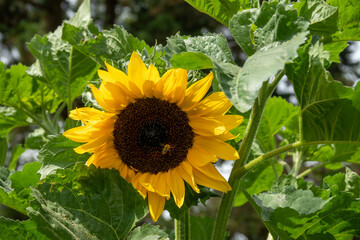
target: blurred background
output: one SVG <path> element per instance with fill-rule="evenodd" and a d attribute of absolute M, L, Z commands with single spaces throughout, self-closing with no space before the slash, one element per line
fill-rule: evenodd
<path fill-rule="evenodd" d="M 166 38 L 179 32 L 183 35 L 199 35 L 209 32 L 221 32 L 228 40 L 235 62 L 241 66 L 246 59 L 246 55 L 240 49 L 232 38 L 227 28 L 203 13 L 199 12 L 182 0 L 91 0 L 94 23 L 101 29 L 111 28 L 113 24 L 124 26 L 127 31 L 150 45 L 159 44 L 166 45 Z M 0 60 L 8 66 L 19 63 L 29 66 L 35 61 L 25 44 L 36 34 L 42 35 L 54 30 L 61 24 L 63 20 L 71 17 L 81 4 L 82 0 L 20 0 L 14 1 L 0 0 Z M 246 204 L 241 207 L 234 208 L 228 227 L 231 240 L 249 239 L 254 240 L 267 239 L 267 230 L 250 205 Z M 353 86 L 360 78 L 360 42 L 350 42 L 348 47 L 341 55 L 341 63 L 333 63 L 329 70 L 335 79 L 340 81 L 349 86 Z M 216 212 L 220 199 L 214 198 L 207 202 L 207 207 L 192 208 L 193 214 L 203 216 L 209 216 L 215 218 Z M 279 85 L 275 95 L 281 96 L 296 105 L 296 99 L 290 82 L 284 78 Z M 23 143 L 26 135 L 30 129 L 18 128 L 12 131 L 9 136 L 9 144 L 16 143 Z M 33 161 L 37 154 L 37 150 L 28 150 L 19 158 L 19 167 L 29 161 Z M 24 218 L 0 206 L 0 215 L 21 219 Z M 163 218 L 159 220 L 160 225 L 172 228 L 172 224 L 165 213 Z M 227 177 L 231 169 L 231 165 L 224 165 L 220 171 Z M 319 175 L 324 173 L 325 169 L 319 169 Z"/>

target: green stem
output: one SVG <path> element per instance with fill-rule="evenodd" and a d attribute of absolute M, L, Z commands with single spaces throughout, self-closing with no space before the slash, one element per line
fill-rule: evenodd
<path fill-rule="evenodd" d="M 294 143 L 278 148 L 258 157 L 248 163 L 244 166 L 240 168 L 232 173 L 236 178 L 241 178 L 244 174 L 260 165 L 267 160 L 285 152 L 301 147 L 308 144 L 309 143 L 302 143 L 298 141 Z"/>
<path fill-rule="evenodd" d="M 328 164 L 330 164 L 333 162 L 325 162 L 323 163 L 322 163 L 306 170 L 304 171 L 300 174 L 295 177 L 298 178 L 302 178 L 304 177 L 315 170 L 319 168 L 323 167 Z"/>
<path fill-rule="evenodd" d="M 251 149 L 252 144 L 255 138 L 265 105 L 268 99 L 271 95 L 280 80 L 284 75 L 285 71 L 283 69 L 274 79 L 272 83 L 268 86 L 268 82 L 264 82 L 262 87 L 259 92 L 258 97 L 255 102 L 252 109 L 247 127 L 244 136 L 244 138 L 239 150 L 239 160 L 235 161 L 231 174 L 229 178 L 229 183 L 232 188 L 232 191 L 224 193 L 218 212 L 216 219 L 213 233 L 212 238 L 214 240 L 219 240 L 224 239 L 227 225 L 230 214 L 230 211 L 233 205 L 234 198 L 240 182 L 240 178 L 234 174 L 242 167 L 243 167 L 247 160 Z"/>
<path fill-rule="evenodd" d="M 190 209 L 189 209 L 182 212 L 180 217 L 179 219 L 175 219 L 175 239 L 178 240 L 189 240 L 190 238 Z"/>

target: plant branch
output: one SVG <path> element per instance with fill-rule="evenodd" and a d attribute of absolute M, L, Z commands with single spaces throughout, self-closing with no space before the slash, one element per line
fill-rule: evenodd
<path fill-rule="evenodd" d="M 244 138 L 239 150 L 239 159 L 235 162 L 228 182 L 232 188 L 232 191 L 224 194 L 220 205 L 215 223 L 212 239 L 215 240 L 224 239 L 227 225 L 230 214 L 230 211 L 233 205 L 234 198 L 240 182 L 240 179 L 235 173 L 244 166 L 247 160 L 260 123 L 260 122 L 267 100 L 275 89 L 278 83 L 284 75 L 286 71 L 282 70 L 279 74 L 276 75 L 272 83 L 264 82 L 262 87 L 259 92 L 257 99 L 256 99 L 252 109 L 247 127 L 245 131 Z"/>
<path fill-rule="evenodd" d="M 189 240 L 190 238 L 190 209 L 183 211 L 179 219 L 175 219 L 175 240 Z"/>

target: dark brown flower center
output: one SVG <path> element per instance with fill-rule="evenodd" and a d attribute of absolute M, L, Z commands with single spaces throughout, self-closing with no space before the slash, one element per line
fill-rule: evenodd
<path fill-rule="evenodd" d="M 187 116 L 175 103 L 170 103 L 167 101 L 154 98 L 137 99 L 134 103 L 130 103 L 127 107 L 118 114 L 113 133 L 114 139 L 114 146 L 123 162 L 128 166 L 143 173 L 148 172 L 155 174 L 159 172 L 166 172 L 171 169 L 177 167 L 181 162 L 185 160 L 189 149 L 192 147 L 194 135 Z"/>

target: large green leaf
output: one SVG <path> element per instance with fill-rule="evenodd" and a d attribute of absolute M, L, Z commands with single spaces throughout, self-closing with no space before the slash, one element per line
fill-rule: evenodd
<path fill-rule="evenodd" d="M 274 168 L 269 161 L 256 168 L 252 171 L 250 171 L 244 175 L 241 179 L 235 198 L 234 202 L 234 206 L 241 206 L 245 204 L 248 200 L 244 194 L 244 190 L 251 195 L 257 194 L 268 190 L 276 179 L 276 176 L 274 172 Z M 280 164 L 275 163 L 275 168 L 277 172 L 277 175 L 281 175 L 283 168 Z"/>
<path fill-rule="evenodd" d="M 30 195 L 31 191 L 30 187 L 35 185 L 39 182 L 40 176 L 37 172 L 40 168 L 41 163 L 37 162 L 25 164 L 22 171 L 10 171 L 6 168 L 0 167 L 0 203 L 15 210 L 24 214 L 28 214 L 26 209 L 29 205 L 29 200 L 33 198 Z"/>
<path fill-rule="evenodd" d="M 244 52 L 249 56 L 250 56 L 255 53 L 256 49 L 256 45 L 255 47 L 253 40 L 253 32 L 254 30 L 252 28 L 259 11 L 259 9 L 249 9 L 247 10 L 241 11 L 235 15 L 233 17 L 230 21 L 229 25 L 229 29 L 231 33 L 235 40 Z"/>
<path fill-rule="evenodd" d="M 196 53 L 188 52 L 184 52 L 180 54 L 175 54 L 171 60 L 171 65 L 175 68 L 182 68 L 190 70 L 208 69 L 212 69 L 213 65 L 211 59 L 202 53 L 200 52 Z"/>
<path fill-rule="evenodd" d="M 30 220 L 19 222 L 21 221 L 9 219 L 8 218 L 0 217 L 0 239 L 29 240 L 27 239 L 40 240 L 48 240 L 48 238 L 44 235 L 37 231 L 36 227 L 37 227 L 36 223 L 34 221 Z"/>
<path fill-rule="evenodd" d="M 202 240 L 206 240 L 211 239 L 212 234 L 214 227 L 214 223 L 215 223 L 214 219 L 208 217 L 190 216 L 190 239 Z"/>
<path fill-rule="evenodd" d="M 299 115 L 299 108 L 295 106 L 283 99 L 279 97 L 274 97 L 269 99 L 265 107 L 259 127 L 256 137 L 258 143 L 263 148 L 263 152 L 267 152 L 276 148 L 276 143 L 274 135 L 278 133 L 281 129 L 283 127 L 287 125 L 290 120 L 294 117 Z"/>
<path fill-rule="evenodd" d="M 132 186 L 132 185 L 122 178 L 117 170 L 101 169 L 97 169 L 92 164 L 89 168 L 84 165 L 80 164 L 73 169 L 61 169 L 57 170 L 56 174 L 48 175 L 36 189 L 33 189 L 33 195 L 35 199 L 30 203 L 31 207 L 29 208 L 30 216 L 38 225 L 38 230 L 47 236 L 52 239 L 125 239 L 135 224 L 147 214 L 147 204 L 137 191 Z"/>
<path fill-rule="evenodd" d="M 240 112 L 245 112 L 251 109 L 261 87 L 263 83 L 273 76 L 284 67 L 286 63 L 292 61 L 297 55 L 297 50 L 299 46 L 305 42 L 307 33 L 308 22 L 304 21 L 297 17 L 296 10 L 287 10 L 285 5 L 281 3 L 277 5 L 264 3 L 257 17 L 255 23 L 258 27 L 254 33 L 254 40 L 258 49 L 259 50 L 248 58 L 243 67 L 235 78 L 231 75 L 227 77 L 218 78 L 221 86 L 226 95 Z M 221 65 L 214 63 L 215 75 L 217 71 L 224 72 Z"/>
<path fill-rule="evenodd" d="M 184 0 L 199 11 L 204 13 L 207 14 L 226 26 L 228 26 L 229 21 L 233 15 L 239 11 L 241 7 L 241 1 L 239 0 L 222 1 L 220 0 L 209 1 L 203 0 Z M 244 1 L 249 3 L 249 5 L 251 5 L 250 1 Z M 251 7 L 253 6 L 248 6 Z"/>
<path fill-rule="evenodd" d="M 50 89 L 44 84 L 37 81 L 26 73 L 27 67 L 20 64 L 16 65 L 12 65 L 10 69 L 6 69 L 4 64 L 0 62 L 0 92 L 2 93 L 0 96 L 0 104 L 15 108 L 19 111 L 27 110 L 29 112 L 33 113 L 40 112 L 43 107 L 50 112 L 54 112 L 57 108 L 60 102 L 54 93 L 54 91 Z M 16 113 L 20 121 L 24 119 L 24 116 L 21 117 L 21 113 Z"/>
<path fill-rule="evenodd" d="M 360 122 L 357 120 L 360 119 L 360 112 L 351 105 L 351 101 L 346 99 L 330 99 L 313 104 L 304 109 L 302 112 L 303 128 L 302 126 L 303 139 L 307 141 L 321 141 L 344 142 L 355 142 L 360 143 Z"/>
<path fill-rule="evenodd" d="M 323 181 L 322 188 L 314 187 L 312 183 L 307 183 L 300 179 L 296 180 L 295 178 L 283 177 L 276 183 L 269 193 L 264 193 L 253 197 L 256 203 L 255 207 L 260 209 L 262 219 L 265 221 L 266 225 L 282 239 L 353 239 L 354 236 L 360 236 L 360 229 L 358 228 L 360 219 L 360 206 L 359 195 L 360 177 L 354 172 L 347 168 L 346 174 L 342 173 L 326 177 Z"/>
<path fill-rule="evenodd" d="M 137 240 L 141 239 L 146 240 L 165 240 L 169 239 L 167 233 L 159 229 L 159 226 L 155 226 L 150 224 L 145 224 L 141 226 L 136 228 L 132 231 L 127 239 L 130 240 Z"/>
<path fill-rule="evenodd" d="M 55 32 L 43 37 L 35 36 L 28 45 L 29 49 L 38 60 L 41 66 L 41 72 L 40 74 L 49 86 L 61 97 L 63 101 L 68 102 L 81 95 L 83 89 L 94 76 L 97 69 L 96 63 L 87 56 L 74 49 L 71 45 L 66 42 L 61 40 L 61 26 Z"/>
<path fill-rule="evenodd" d="M 233 63 L 232 55 L 230 50 L 226 38 L 221 34 L 207 34 L 203 36 L 189 37 L 182 37 L 178 34 L 167 39 L 167 44 L 165 48 L 166 53 L 165 58 L 168 62 L 171 62 L 172 67 L 176 67 L 183 68 L 191 70 L 196 69 L 202 69 L 213 68 L 211 60 L 219 62 Z M 195 64 L 196 68 L 191 65 Z M 192 53 L 185 53 L 190 52 Z"/>
<path fill-rule="evenodd" d="M 360 118 L 360 111 L 353 106 L 354 89 L 350 87 L 346 87 L 339 82 L 333 80 L 329 72 L 326 71 L 324 66 L 329 55 L 324 55 L 321 44 L 316 44 L 312 46 L 306 46 L 299 50 L 299 57 L 293 63 L 286 66 L 286 74 L 289 80 L 293 82 L 295 93 L 301 108 L 302 122 L 302 126 L 301 131 L 303 140 L 308 141 L 333 141 L 340 142 L 344 141 L 355 142 L 360 142 L 360 122 L 356 120 Z"/>
<path fill-rule="evenodd" d="M 87 56 L 100 65 L 105 67 L 105 61 L 122 70 L 126 70 L 126 62 L 130 57 L 133 51 L 137 51 L 149 57 L 143 60 L 158 64 L 155 65 L 161 65 L 161 52 L 156 52 L 155 48 L 148 46 L 145 42 L 140 40 L 129 33 L 122 27 L 114 25 L 114 29 L 106 30 L 98 34 L 91 33 L 87 27 L 78 27 L 65 23 L 62 32 L 62 39 L 70 43 L 73 47 L 73 48 Z"/>
<path fill-rule="evenodd" d="M 43 147 L 40 151 L 38 156 L 39 160 L 42 164 L 39 172 L 42 178 L 59 168 L 67 168 L 74 165 L 79 162 L 80 163 L 85 163 L 88 158 L 90 157 L 88 153 L 82 154 L 77 154 L 73 149 L 81 145 L 78 143 L 71 140 L 67 138 L 62 135 L 57 135 L 55 136 L 51 136 L 49 140 Z"/>
<path fill-rule="evenodd" d="M 298 14 L 303 17 L 311 23 L 309 29 L 312 35 L 328 35 L 337 32 L 338 28 L 337 27 L 338 14 L 337 7 L 333 7 L 327 4 L 322 0 L 301 0 L 295 4 L 294 8 L 298 9 Z"/>
<path fill-rule="evenodd" d="M 28 47 L 37 60 L 37 62 L 33 65 L 29 71 L 29 74 L 47 83 L 61 98 L 65 102 L 69 105 L 76 97 L 80 96 L 84 88 L 94 77 L 98 66 L 93 60 L 76 49 L 72 47 L 72 45 L 61 39 L 64 24 L 57 28 L 54 32 L 41 37 L 37 35 L 27 44 Z M 90 14 L 90 7 L 89 0 L 83 2 L 83 3 L 79 10 L 68 22 L 76 27 L 86 27 L 93 26 Z"/>
<path fill-rule="evenodd" d="M 360 41 L 360 21 L 359 23 L 360 15 L 360 2 L 352 0 L 328 0 L 326 1 L 330 6 L 338 7 L 339 15 L 338 22 L 338 26 L 340 31 L 333 36 L 334 40 L 339 41 Z"/>

